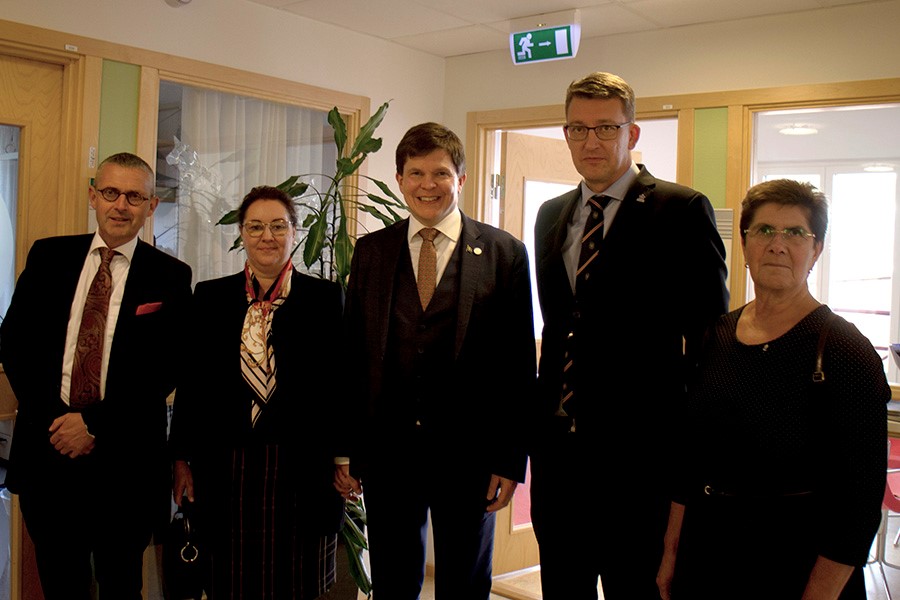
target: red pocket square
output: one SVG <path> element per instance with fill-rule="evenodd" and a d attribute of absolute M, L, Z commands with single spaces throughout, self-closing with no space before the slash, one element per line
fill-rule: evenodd
<path fill-rule="evenodd" d="M 162 308 L 162 302 L 153 302 L 139 305 L 136 310 L 136 315 L 140 315 L 149 314 L 157 311 Z"/>

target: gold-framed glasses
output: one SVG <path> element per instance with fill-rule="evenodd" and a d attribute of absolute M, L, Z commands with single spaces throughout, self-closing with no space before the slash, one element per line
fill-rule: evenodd
<path fill-rule="evenodd" d="M 266 228 L 268 228 L 273 237 L 281 237 L 285 236 L 290 226 L 290 222 L 280 219 L 267 223 L 256 220 L 252 220 L 244 222 L 241 227 L 244 232 L 250 237 L 256 238 L 262 236 Z"/>
<path fill-rule="evenodd" d="M 797 245 L 803 244 L 807 239 L 817 237 L 813 234 L 802 227 L 791 227 L 779 229 L 767 224 L 761 224 L 754 227 L 743 230 L 744 234 L 752 239 L 766 243 L 772 241 L 776 236 L 780 234 L 785 242 L 790 244 Z"/>
<path fill-rule="evenodd" d="M 620 129 L 633 123 L 631 122 L 626 122 L 621 124 L 606 124 L 590 127 L 582 125 L 565 125 L 563 128 L 568 139 L 572 141 L 582 141 L 586 140 L 589 132 L 593 131 L 598 139 L 605 141 L 614 140 L 617 136 Z"/>
<path fill-rule="evenodd" d="M 121 191 L 114 187 L 106 187 L 102 189 L 96 190 L 101 197 L 106 201 L 112 203 L 116 202 L 121 195 L 124 195 L 128 204 L 136 207 L 140 206 L 145 202 L 149 200 L 149 198 L 135 191 Z"/>

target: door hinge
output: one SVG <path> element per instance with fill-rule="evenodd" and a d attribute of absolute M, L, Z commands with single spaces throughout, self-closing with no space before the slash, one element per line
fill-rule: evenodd
<path fill-rule="evenodd" d="M 492 174 L 490 184 L 490 194 L 492 199 L 496 200 L 500 199 L 503 191 L 504 183 L 504 177 L 499 174 Z"/>

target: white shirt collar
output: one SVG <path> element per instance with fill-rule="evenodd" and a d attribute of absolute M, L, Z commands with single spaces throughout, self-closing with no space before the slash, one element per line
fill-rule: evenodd
<path fill-rule="evenodd" d="M 633 160 L 630 168 L 618 179 L 610 185 L 607 189 L 600 193 L 613 199 L 622 201 L 627 193 L 632 184 L 640 173 L 640 169 Z M 582 206 L 587 204 L 588 200 L 597 193 L 592 191 L 588 186 L 586 182 L 582 181 L 581 185 L 582 197 Z"/>
<path fill-rule="evenodd" d="M 128 260 L 129 264 L 132 260 L 138 241 L 137 235 L 130 240 L 130 241 L 115 248 L 115 251 L 124 256 Z M 89 252 L 89 253 L 101 247 L 106 247 L 107 245 L 101 237 L 98 229 L 94 235 Z"/>
<path fill-rule="evenodd" d="M 434 227 L 453 242 L 457 242 L 460 234 L 462 225 L 461 214 L 458 208 L 451 212 Z M 426 227 L 410 213 L 408 232 L 408 241 L 414 240 L 420 230 Z"/>

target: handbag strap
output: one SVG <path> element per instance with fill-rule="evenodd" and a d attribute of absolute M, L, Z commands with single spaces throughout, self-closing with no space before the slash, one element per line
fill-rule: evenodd
<path fill-rule="evenodd" d="M 818 343 L 815 367 L 812 377 L 813 383 L 820 383 L 825 381 L 825 374 L 823 368 L 823 356 L 828 334 L 831 328 L 832 324 L 836 318 L 836 313 L 829 311 L 821 328 Z"/>

